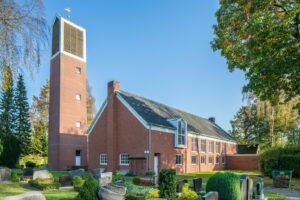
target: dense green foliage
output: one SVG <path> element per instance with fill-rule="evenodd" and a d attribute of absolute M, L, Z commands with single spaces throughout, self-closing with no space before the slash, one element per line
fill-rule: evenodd
<path fill-rule="evenodd" d="M 86 199 L 93 200 L 97 200 L 97 190 L 99 185 L 97 180 L 90 174 L 88 174 L 84 176 L 85 181 L 83 185 L 80 189 L 78 196 L 74 199 L 79 200 L 88 200 Z"/>
<path fill-rule="evenodd" d="M 153 189 L 151 190 L 147 193 L 145 197 L 146 199 L 153 198 L 159 198 L 159 190 L 157 189 Z"/>
<path fill-rule="evenodd" d="M 300 53 L 299 49 L 300 41 L 299 23 L 300 5 L 300 1 L 280 1 L 274 0 L 258 1 L 235 1 L 221 0 L 219 9 L 216 13 L 217 23 L 214 27 L 215 38 L 212 43 L 213 50 L 221 50 L 221 55 L 225 57 L 230 71 L 237 69 L 242 70 L 245 74 L 248 83 L 244 86 L 244 92 L 252 92 L 262 100 L 269 100 L 273 103 L 281 101 L 280 96 L 284 93 L 284 101 L 288 101 L 300 95 L 300 89 L 299 85 L 300 75 Z"/>
<path fill-rule="evenodd" d="M 172 200 L 176 198 L 176 171 L 173 169 L 162 169 L 159 174 L 159 178 L 158 180 L 160 195 L 161 198 L 165 198 L 169 200 Z"/>
<path fill-rule="evenodd" d="M 138 185 L 140 184 L 140 178 L 138 177 L 134 177 L 132 180 L 133 184 Z"/>
<path fill-rule="evenodd" d="M 125 200 L 146 200 L 145 196 L 141 195 L 133 194 L 131 193 L 127 193 L 125 197 Z"/>
<path fill-rule="evenodd" d="M 278 147 L 274 147 L 260 154 L 259 159 L 259 164 L 261 172 L 266 175 L 270 175 L 273 169 L 274 170 L 293 170 L 293 175 L 300 177 L 300 145 L 293 145 L 295 146 Z"/>
<path fill-rule="evenodd" d="M 240 182 L 240 177 L 237 175 L 231 172 L 227 172 L 223 173 L 218 172 L 209 178 L 207 182 L 206 189 L 207 192 L 211 191 L 215 191 L 219 193 L 219 200 L 239 200 L 241 199 Z"/>
<path fill-rule="evenodd" d="M 11 181 L 14 182 L 19 182 L 20 180 L 20 178 L 17 174 L 17 172 L 13 171 L 11 173 Z"/>
<path fill-rule="evenodd" d="M 49 98 L 50 84 L 48 80 L 45 85 L 40 89 L 40 93 L 39 96 L 34 96 L 32 101 L 31 110 L 31 117 L 33 129 L 32 138 L 32 153 L 35 154 L 43 156 L 47 156 L 48 152 L 48 136 L 49 110 Z"/>
<path fill-rule="evenodd" d="M 25 85 L 23 76 L 19 74 L 17 84 L 15 91 L 14 100 L 14 107 L 15 112 L 14 117 L 15 115 L 14 124 L 14 128 L 16 136 L 19 142 L 21 151 L 21 155 L 27 155 L 30 153 L 31 145 L 31 123 L 29 113 L 29 107 Z"/>
<path fill-rule="evenodd" d="M 81 190 L 80 189 L 83 185 L 85 181 L 79 176 L 74 176 L 72 182 L 73 185 L 75 190 L 77 191 Z"/>
<path fill-rule="evenodd" d="M 197 193 L 192 190 L 189 189 L 189 184 L 187 183 L 186 182 L 183 186 L 182 190 L 182 194 L 179 199 L 180 200 L 199 200 L 199 195 L 198 197 Z"/>
<path fill-rule="evenodd" d="M 293 100 L 287 103 L 283 104 L 271 105 L 270 101 L 262 101 L 258 99 L 253 96 L 249 96 L 247 105 L 241 107 L 231 122 L 232 130 L 231 135 L 237 140 L 239 144 L 249 144 L 247 145 L 259 144 L 262 150 L 263 149 L 274 146 L 286 144 L 297 144 L 300 133 L 300 129 L 298 128 L 298 124 L 299 116 L 297 111 L 293 109 L 296 104 L 300 101 L 298 100 Z"/>
<path fill-rule="evenodd" d="M 58 189 L 60 185 L 59 183 L 55 182 L 48 182 L 45 180 L 41 179 L 37 179 L 35 180 L 30 180 L 28 183 L 32 186 L 40 190 L 45 190 Z"/>
<path fill-rule="evenodd" d="M 31 167 L 33 166 L 30 167 L 33 168 L 36 166 L 38 167 L 43 165 L 47 163 L 47 158 L 43 157 L 39 155 L 34 154 L 31 154 L 24 156 L 20 158 L 19 165 L 24 167 L 24 166 L 28 165 L 26 163 L 30 162 L 34 163 L 33 165 L 35 166 Z"/>

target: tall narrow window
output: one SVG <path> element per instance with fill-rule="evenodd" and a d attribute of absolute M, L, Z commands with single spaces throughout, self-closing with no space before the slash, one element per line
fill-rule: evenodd
<path fill-rule="evenodd" d="M 205 165 L 206 163 L 206 158 L 205 154 L 204 154 L 200 156 L 200 163 L 201 165 Z"/>
<path fill-rule="evenodd" d="M 224 154 L 222 157 L 222 164 L 225 164 L 226 162 L 226 158 Z"/>
<path fill-rule="evenodd" d="M 201 152 L 205 153 L 206 151 L 206 140 L 205 139 L 201 139 Z"/>
<path fill-rule="evenodd" d="M 213 164 L 213 156 L 211 154 L 209 157 L 209 164 Z"/>
<path fill-rule="evenodd" d="M 196 165 L 197 163 L 197 156 L 193 156 L 191 157 L 192 165 Z"/>
<path fill-rule="evenodd" d="M 198 138 L 197 137 L 193 137 L 192 140 L 192 151 L 198 151 Z"/>
<path fill-rule="evenodd" d="M 216 158 L 216 164 L 220 164 L 220 155 L 217 155 Z"/>
<path fill-rule="evenodd" d="M 121 154 L 120 155 L 120 165 L 124 166 L 128 166 L 129 164 L 129 154 L 123 153 Z"/>
<path fill-rule="evenodd" d="M 214 151 L 214 141 L 209 141 L 209 153 L 213 153 Z"/>
<path fill-rule="evenodd" d="M 220 142 L 216 142 L 216 153 L 220 153 Z"/>
<path fill-rule="evenodd" d="M 183 120 L 179 120 L 178 122 L 177 133 L 177 146 L 186 146 L 186 124 Z"/>

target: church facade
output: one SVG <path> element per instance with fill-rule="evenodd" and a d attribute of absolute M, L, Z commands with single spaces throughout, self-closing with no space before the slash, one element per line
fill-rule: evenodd
<path fill-rule="evenodd" d="M 143 175 L 148 171 L 154 171 L 157 175 L 159 170 L 165 168 L 174 168 L 179 173 L 227 169 L 227 155 L 236 153 L 236 141 L 225 131 L 217 125 L 214 118 L 206 119 L 168 106 L 140 96 L 121 90 L 119 81 L 110 81 L 107 86 L 107 97 L 91 125 L 87 126 L 86 91 L 86 37 L 85 29 L 67 19 L 60 17 L 55 17 L 52 29 L 52 49 L 50 69 L 50 97 L 49 120 L 49 147 L 48 164 L 51 169 L 66 169 L 76 166 L 86 166 L 90 169 L 104 168 L 108 171 L 130 171 L 138 175 Z"/>

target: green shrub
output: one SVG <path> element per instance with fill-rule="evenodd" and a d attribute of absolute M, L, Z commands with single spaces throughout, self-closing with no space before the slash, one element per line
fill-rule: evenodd
<path fill-rule="evenodd" d="M 159 178 L 158 182 L 159 186 L 160 196 L 161 198 L 165 198 L 169 200 L 177 199 L 176 198 L 176 171 L 173 169 L 162 169 L 159 174 Z"/>
<path fill-rule="evenodd" d="M 84 180 L 79 176 L 74 176 L 72 182 L 75 190 L 78 191 L 79 191 L 82 186 L 83 186 L 84 182 Z"/>
<path fill-rule="evenodd" d="M 147 193 L 145 197 L 146 199 L 153 198 L 159 198 L 159 190 L 157 189 L 153 189 L 151 190 Z"/>
<path fill-rule="evenodd" d="M 127 193 L 125 197 L 125 200 L 145 200 L 146 199 L 145 196 L 138 195 L 130 193 Z"/>
<path fill-rule="evenodd" d="M 187 183 L 186 182 L 183 186 L 182 190 L 182 194 L 179 199 L 180 200 L 198 200 L 199 198 L 199 197 L 196 192 L 193 191 L 189 189 L 189 184 Z"/>
<path fill-rule="evenodd" d="M 116 175 L 113 175 L 112 181 L 114 182 L 119 181 L 125 182 L 125 178 L 124 177 L 120 172 L 121 171 L 118 171 L 114 174 Z"/>
<path fill-rule="evenodd" d="M 19 165 L 22 166 L 26 166 L 26 163 L 29 161 L 35 164 L 35 168 L 37 166 L 41 166 L 47 163 L 47 157 L 43 157 L 39 155 L 33 154 L 29 154 L 31 155 L 27 155 L 20 158 Z"/>
<path fill-rule="evenodd" d="M 35 179 L 37 180 L 30 180 L 28 183 L 32 186 L 40 190 L 47 190 L 58 189 L 60 185 L 59 183 L 55 182 L 50 182 L 50 183 L 44 180 L 40 179 Z"/>
<path fill-rule="evenodd" d="M 84 178 L 85 181 L 83 185 L 80 189 L 78 195 L 75 199 L 76 200 L 98 200 L 97 197 L 97 191 L 99 183 L 98 182 L 90 173 L 88 174 L 86 174 Z"/>
<path fill-rule="evenodd" d="M 293 175 L 297 177 L 300 177 L 300 145 L 293 145 L 295 146 L 278 147 L 274 147 L 260 154 L 259 159 L 259 167 L 262 173 L 269 176 L 271 175 L 272 170 L 293 170 Z"/>
<path fill-rule="evenodd" d="M 20 178 L 17 174 L 17 172 L 13 171 L 11 173 L 11 181 L 14 182 L 19 182 L 20 180 Z"/>
<path fill-rule="evenodd" d="M 140 179 L 139 177 L 134 177 L 132 180 L 133 184 L 138 185 L 139 185 L 141 180 Z"/>
<path fill-rule="evenodd" d="M 206 188 L 206 192 L 215 191 L 219 193 L 219 200 L 240 200 L 241 198 L 240 185 L 240 177 L 237 175 L 233 173 L 229 172 L 222 173 L 218 172 L 209 178 L 207 182 Z"/>

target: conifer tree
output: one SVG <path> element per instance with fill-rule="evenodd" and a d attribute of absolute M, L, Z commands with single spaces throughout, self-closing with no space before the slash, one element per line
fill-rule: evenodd
<path fill-rule="evenodd" d="M 22 155 L 28 155 L 30 150 L 31 144 L 31 125 L 29 111 L 29 107 L 28 100 L 26 94 L 26 90 L 23 75 L 20 74 L 18 77 L 17 85 L 16 87 L 14 100 L 15 108 L 14 108 L 16 112 L 15 113 L 15 133 L 20 145 Z"/>

